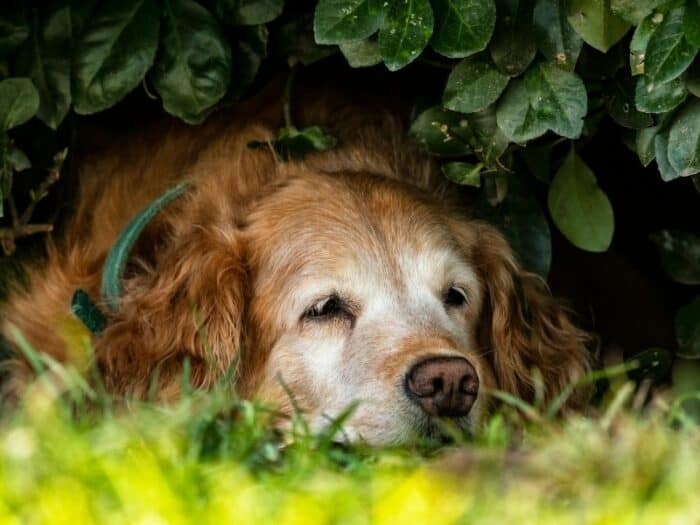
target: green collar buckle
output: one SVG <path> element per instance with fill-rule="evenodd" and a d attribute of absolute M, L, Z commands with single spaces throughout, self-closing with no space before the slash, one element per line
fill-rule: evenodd
<path fill-rule="evenodd" d="M 130 253 L 134 245 L 146 227 L 161 210 L 182 194 L 189 186 L 189 182 L 182 182 L 167 191 L 147 206 L 132 219 L 120 234 L 108 254 L 103 267 L 101 290 L 102 303 L 106 305 L 110 313 L 114 313 L 118 310 L 119 301 L 123 293 L 123 276 Z M 106 328 L 107 318 L 105 314 L 83 289 L 77 289 L 73 296 L 71 306 L 71 311 L 93 334 L 98 335 Z"/>

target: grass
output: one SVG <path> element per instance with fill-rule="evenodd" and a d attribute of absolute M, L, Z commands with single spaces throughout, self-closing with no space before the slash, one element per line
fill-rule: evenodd
<path fill-rule="evenodd" d="M 0 423 L 0 523 L 133 524 L 225 523 L 250 524 L 490 524 L 605 523 L 694 524 L 700 521 L 700 431 L 667 396 L 644 406 L 641 393 L 618 376 L 595 417 L 550 418 L 546 407 L 527 406 L 514 402 L 492 417 L 478 437 L 455 436 L 453 445 L 437 448 L 428 442 L 406 448 L 382 450 L 335 445 L 333 438 L 339 424 L 320 436 L 309 433 L 302 417 L 296 417 L 290 431 L 278 432 L 271 423 L 274 415 L 270 408 L 239 399 L 224 384 L 211 393 L 191 392 L 176 404 L 118 403 L 93 388 L 71 370 L 45 360 L 37 365 L 63 375 L 68 386 L 61 391 L 41 380 Z"/>

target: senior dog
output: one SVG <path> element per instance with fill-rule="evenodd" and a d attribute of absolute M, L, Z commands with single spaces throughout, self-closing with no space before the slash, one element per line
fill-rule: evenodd
<path fill-rule="evenodd" d="M 250 148 L 252 141 L 271 141 L 281 124 L 279 96 L 268 93 L 234 111 L 219 112 L 198 128 L 167 120 L 117 139 L 82 158 L 75 204 L 61 231 L 47 242 L 47 261 L 28 270 L 28 286 L 15 289 L 1 309 L 2 331 L 10 341 L 19 330 L 33 347 L 61 362 L 81 361 L 67 333 L 75 330 L 71 302 L 75 289 L 83 289 L 107 315 L 103 331 L 92 336 L 93 358 L 111 393 L 144 399 L 155 381 L 158 400 L 173 400 L 180 394 L 184 360 L 189 362 L 192 387 L 208 389 L 235 367 L 231 381 L 240 395 L 269 402 L 288 415 L 298 405 L 317 429 L 355 402 L 359 403 L 344 425 L 345 435 L 374 445 L 401 444 L 431 431 L 435 417 L 451 418 L 465 430 L 475 430 L 489 409 L 489 391 L 499 389 L 529 401 L 535 396 L 537 371 L 549 401 L 588 370 L 587 334 L 573 325 L 565 311 L 538 277 L 523 270 L 503 236 L 488 224 L 472 219 L 449 200 L 450 192 L 434 163 L 407 138 L 404 120 L 381 106 L 352 104 L 339 95 L 312 96 L 297 107 L 300 121 L 326 126 L 339 141 L 335 148 L 283 163 L 270 147 Z M 129 222 L 154 200 L 185 180 L 185 191 L 157 211 L 135 241 L 119 283 L 122 291 L 117 308 L 110 310 L 100 300 L 103 269 L 108 253 Z M 20 393 L 33 375 L 25 359 L 18 357 L 11 364 L 9 390 Z"/>

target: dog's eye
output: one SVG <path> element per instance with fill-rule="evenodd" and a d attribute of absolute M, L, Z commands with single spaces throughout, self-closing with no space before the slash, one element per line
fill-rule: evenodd
<path fill-rule="evenodd" d="M 467 301 L 466 294 L 464 290 L 458 287 L 451 287 L 446 293 L 444 297 L 444 302 L 446 306 L 457 307 L 464 305 Z"/>
<path fill-rule="evenodd" d="M 314 319 L 334 318 L 347 313 L 343 302 L 337 295 L 333 295 L 320 301 L 319 301 L 306 311 L 304 315 L 305 318 Z"/>

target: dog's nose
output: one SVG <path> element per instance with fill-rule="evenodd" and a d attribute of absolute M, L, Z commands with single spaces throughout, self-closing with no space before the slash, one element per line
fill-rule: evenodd
<path fill-rule="evenodd" d="M 409 397 L 415 402 L 419 404 L 428 415 L 444 417 L 461 417 L 468 414 L 477 396 L 479 381 L 474 367 L 463 357 L 440 356 L 429 358 L 415 364 L 409 371 L 406 377 L 405 388 Z"/>

